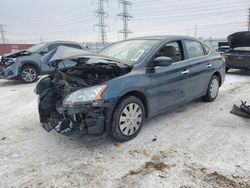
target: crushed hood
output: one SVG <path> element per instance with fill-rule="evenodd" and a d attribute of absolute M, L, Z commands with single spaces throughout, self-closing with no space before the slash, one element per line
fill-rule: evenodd
<path fill-rule="evenodd" d="M 24 50 L 21 51 L 12 53 L 6 54 L 1 57 L 0 58 L 0 64 L 1 66 L 5 66 L 5 63 L 8 62 L 8 61 L 14 59 L 12 58 L 17 58 L 23 56 L 27 56 L 31 54 L 31 53 Z"/>
<path fill-rule="evenodd" d="M 23 50 L 16 52 L 3 55 L 2 58 L 17 58 L 15 57 L 30 55 L 30 52 L 27 52 L 26 50 Z"/>
<path fill-rule="evenodd" d="M 250 47 L 250 31 L 246 31 L 244 32 L 239 32 L 232 34 L 228 36 L 228 42 L 231 48 L 242 47 Z"/>
<path fill-rule="evenodd" d="M 80 58 L 84 58 L 91 59 L 89 58 L 100 59 L 109 61 L 113 61 L 117 63 L 127 64 L 123 62 L 122 61 L 115 58 L 110 57 L 96 54 L 96 53 L 91 52 L 74 48 L 62 46 L 59 46 L 59 47 L 51 51 L 45 55 L 42 59 L 43 63 L 49 64 L 51 66 L 56 66 L 60 61 L 68 59 L 69 60 L 74 60 Z"/>

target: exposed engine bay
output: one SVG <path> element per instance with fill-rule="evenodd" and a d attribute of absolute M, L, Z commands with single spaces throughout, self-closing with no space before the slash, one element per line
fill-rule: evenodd
<path fill-rule="evenodd" d="M 5 55 L 0 58 L 0 66 L 6 67 L 9 66 L 10 63 L 7 62 L 12 61 L 13 58 L 17 58 L 17 57 L 30 55 L 30 53 L 24 50 L 21 51 Z"/>
<path fill-rule="evenodd" d="M 105 106 L 101 101 L 96 101 L 100 103 L 94 104 L 92 103 L 87 103 L 83 105 L 77 105 L 67 109 L 63 104 L 66 97 L 70 94 L 78 90 L 100 84 L 117 77 L 125 74 L 131 71 L 131 67 L 127 66 L 121 66 L 115 62 L 100 60 L 96 63 L 91 64 L 85 63 L 90 59 L 83 58 L 79 58 L 72 61 L 76 62 L 76 65 L 63 71 L 56 67 L 53 73 L 39 81 L 35 91 L 39 96 L 39 107 L 40 120 L 43 128 L 50 132 L 53 129 L 60 133 L 68 135 L 78 132 L 82 134 L 84 133 L 95 134 L 104 130 L 96 130 L 97 124 L 103 124 L 105 118 L 104 114 Z M 58 65 L 59 61 L 55 64 Z"/>

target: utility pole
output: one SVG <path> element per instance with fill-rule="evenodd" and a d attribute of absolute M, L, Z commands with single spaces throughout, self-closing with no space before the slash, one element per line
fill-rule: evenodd
<path fill-rule="evenodd" d="M 119 6 L 121 3 L 123 10 L 123 12 L 117 15 L 123 22 L 123 29 L 122 29 L 117 33 L 122 33 L 123 35 L 124 40 L 126 40 L 128 38 L 128 34 L 132 33 L 133 32 L 128 29 L 128 22 L 134 17 L 132 16 L 128 13 L 128 8 L 131 7 L 132 3 L 130 1 L 124 0 L 119 0 Z"/>
<path fill-rule="evenodd" d="M 104 7 L 104 2 L 107 2 L 108 4 L 108 0 L 98 0 L 98 9 L 95 11 L 94 12 L 96 16 L 98 19 L 98 23 L 94 25 L 94 27 L 98 27 L 98 41 L 100 38 L 101 43 L 104 45 L 106 43 L 107 37 L 106 32 L 106 28 L 109 26 L 105 24 L 105 20 L 108 16 L 108 14 L 109 13 L 105 12 Z"/>
<path fill-rule="evenodd" d="M 250 31 L 250 7 L 248 10 L 248 31 Z"/>
<path fill-rule="evenodd" d="M 197 25 L 195 25 L 195 38 L 197 38 Z"/>
<path fill-rule="evenodd" d="M 0 24 L 0 30 L 2 43 L 5 44 L 6 40 L 5 38 L 5 34 L 6 30 L 5 32 L 4 27 L 5 26 L 7 25 Z"/>

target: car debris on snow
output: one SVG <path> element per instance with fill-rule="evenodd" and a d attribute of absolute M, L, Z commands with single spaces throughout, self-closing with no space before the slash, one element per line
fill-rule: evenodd
<path fill-rule="evenodd" d="M 247 104 L 246 100 L 245 102 L 241 101 L 241 105 L 240 106 L 234 105 L 232 111 L 231 109 L 231 113 L 245 118 L 250 118 L 250 105 L 247 105 Z"/>

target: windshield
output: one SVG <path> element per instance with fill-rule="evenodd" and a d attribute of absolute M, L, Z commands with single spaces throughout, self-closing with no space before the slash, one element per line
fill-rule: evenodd
<path fill-rule="evenodd" d="M 130 65 L 133 65 L 146 55 L 146 53 L 152 49 L 154 45 L 158 43 L 160 41 L 158 40 L 131 40 L 127 41 L 124 41 L 113 44 L 102 50 L 99 54 L 115 58 L 123 61 Z"/>
<path fill-rule="evenodd" d="M 48 43 L 41 43 L 37 44 L 31 47 L 26 50 L 27 51 L 31 53 L 37 52 L 38 51 L 46 45 Z"/>

